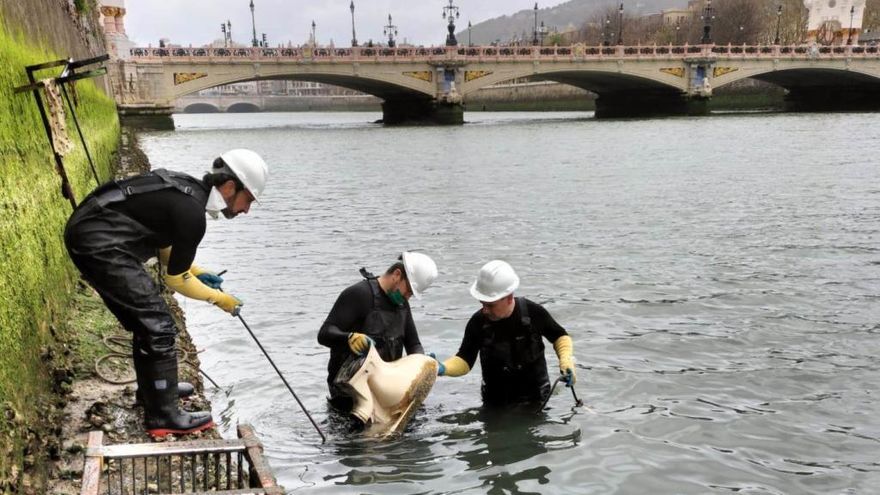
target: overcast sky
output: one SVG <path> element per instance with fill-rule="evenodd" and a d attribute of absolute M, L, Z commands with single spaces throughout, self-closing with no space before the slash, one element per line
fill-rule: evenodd
<path fill-rule="evenodd" d="M 248 0 L 126 0 L 126 30 L 130 39 L 141 45 L 157 45 L 160 38 L 169 38 L 172 43 L 184 45 L 202 45 L 221 38 L 220 23 L 230 19 L 234 41 L 249 45 L 252 37 L 251 16 Z M 308 40 L 312 20 L 315 20 L 318 42 L 327 44 L 332 39 L 336 46 L 349 46 L 351 41 L 351 23 L 350 0 L 254 0 L 257 35 L 266 34 L 270 46 L 290 42 L 301 44 Z M 398 40 L 415 44 L 438 45 L 445 43 L 446 23 L 441 16 L 449 0 L 355 0 L 355 23 L 357 39 L 361 44 L 371 39 L 377 42 L 383 39 L 383 26 L 387 24 L 389 12 L 398 30 Z M 460 17 L 456 23 L 456 31 L 462 31 L 470 20 L 473 24 L 489 19 L 534 7 L 534 0 L 457 0 L 453 3 L 460 8 Z M 539 0 L 539 9 L 564 3 L 565 0 Z"/>

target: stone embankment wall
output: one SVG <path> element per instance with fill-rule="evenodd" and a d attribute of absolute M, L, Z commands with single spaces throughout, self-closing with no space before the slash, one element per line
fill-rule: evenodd
<path fill-rule="evenodd" d="M 576 110 L 593 109 L 596 95 L 586 90 L 572 86 L 549 81 L 540 81 L 522 84 L 505 84 L 484 88 L 474 94 L 467 95 L 465 102 L 468 110 L 474 111 L 485 110 L 491 111 L 498 110 Z"/>
<path fill-rule="evenodd" d="M 46 458 L 57 454 L 58 446 L 48 439 L 58 426 L 59 390 L 66 385 L 64 341 L 72 336 L 63 335 L 71 296 L 78 274 L 66 255 L 61 234 L 72 207 L 60 194 L 60 179 L 55 170 L 53 156 L 32 93 L 14 94 L 13 88 L 27 83 L 24 66 L 70 57 L 80 58 L 103 53 L 92 0 L 0 0 L 0 175 L 0 352 L 0 493 L 42 493 L 39 479 L 23 475 L 27 470 L 39 472 Z M 77 103 L 76 112 L 101 179 L 108 177 L 119 137 L 119 127 L 113 100 L 102 90 L 102 81 L 81 81 L 76 85 Z M 80 199 L 96 185 L 68 110 L 67 126 L 76 149 L 63 158 L 76 198 Z M 56 76 L 57 68 L 38 73 L 39 78 Z"/>

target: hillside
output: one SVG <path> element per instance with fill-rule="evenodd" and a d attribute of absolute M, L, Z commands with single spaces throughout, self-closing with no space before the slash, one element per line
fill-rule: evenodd
<path fill-rule="evenodd" d="M 531 37 L 534 27 L 535 15 L 533 9 L 525 9 L 518 12 L 477 23 L 472 26 L 471 39 L 472 44 L 487 44 L 497 40 L 504 42 L 511 40 L 515 36 L 519 38 L 524 36 Z M 543 21 L 548 28 L 555 28 L 561 31 L 570 26 L 577 28 L 581 26 L 592 16 L 598 12 L 616 8 L 617 2 L 604 0 L 571 0 L 556 6 L 547 8 L 539 8 L 537 17 L 539 23 Z M 686 0 L 639 0 L 634 3 L 624 1 L 625 16 L 658 13 L 665 9 L 686 6 Z M 462 43 L 467 43 L 468 34 L 466 28 L 457 33 L 458 40 Z"/>

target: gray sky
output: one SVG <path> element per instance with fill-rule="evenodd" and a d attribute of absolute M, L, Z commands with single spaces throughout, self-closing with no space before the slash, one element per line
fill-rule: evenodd
<path fill-rule="evenodd" d="M 248 0 L 126 0 L 126 29 L 130 39 L 143 46 L 148 44 L 157 45 L 160 38 L 169 38 L 172 43 L 184 45 L 202 45 L 221 38 L 220 23 L 231 19 L 234 41 L 249 45 L 252 36 L 251 17 Z M 351 25 L 350 0 L 254 0 L 257 37 L 265 32 L 270 46 L 290 41 L 297 45 L 307 42 L 314 19 L 318 43 L 328 43 L 332 39 L 337 46 L 349 46 L 351 41 Z M 390 13 L 398 30 L 398 40 L 422 45 L 439 45 L 445 43 L 446 23 L 441 17 L 443 6 L 448 5 L 448 0 L 411 1 L 401 0 L 355 0 L 355 24 L 358 43 L 364 43 L 371 38 L 377 42 L 383 39 L 383 28 Z M 460 17 L 456 23 L 456 31 L 461 31 L 470 21 L 474 24 L 488 19 L 534 7 L 534 0 L 457 0 L 453 3 L 460 8 Z M 565 0 L 539 1 L 539 9 L 564 3 Z"/>

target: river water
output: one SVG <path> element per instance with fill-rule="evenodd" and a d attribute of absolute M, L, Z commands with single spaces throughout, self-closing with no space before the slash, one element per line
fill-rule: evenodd
<path fill-rule="evenodd" d="M 238 320 L 202 302 L 181 299 L 205 371 L 224 388 L 209 391 L 223 435 L 234 436 L 236 422 L 253 423 L 265 444 L 269 461 L 289 493 L 539 493 L 543 494 L 876 493 L 880 484 L 880 342 L 880 132 L 876 114 L 749 114 L 644 120 L 596 121 L 587 113 L 468 113 L 466 126 L 382 128 L 372 113 L 176 115 L 177 131 L 144 133 L 142 143 L 153 165 L 201 175 L 220 151 L 234 147 L 254 148 L 270 163 L 271 180 L 262 203 L 235 220 L 210 222 L 196 261 L 215 270 L 227 269 L 225 289 L 245 301 L 242 314 L 330 439 L 324 444 Z M 403 249 L 422 249 L 437 261 L 441 275 L 421 300 L 410 301 L 424 347 L 445 358 L 457 351 L 467 319 L 479 307 L 467 291 L 481 264 L 496 257 L 510 261 L 523 280 L 518 293 L 543 304 L 574 338 L 579 392 L 588 407 L 575 409 L 570 391 L 558 388 L 543 415 L 518 410 L 492 414 L 480 411 L 480 366 L 462 378 L 441 377 L 402 439 L 381 444 L 354 437 L 328 422 L 325 379 L 328 350 L 316 344 L 316 333 L 340 291 L 359 279 L 359 267 L 382 272 Z M 548 344 L 551 378 L 558 362 Z"/>

